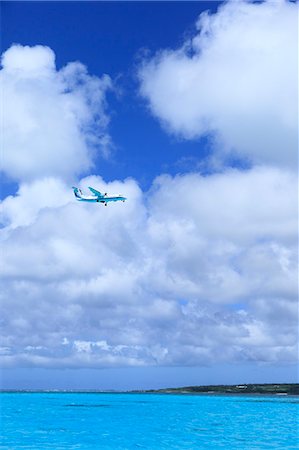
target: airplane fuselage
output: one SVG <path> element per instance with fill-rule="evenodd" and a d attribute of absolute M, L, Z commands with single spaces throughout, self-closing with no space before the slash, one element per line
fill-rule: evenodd
<path fill-rule="evenodd" d="M 118 196 L 108 196 L 105 192 L 105 195 L 98 191 L 93 188 L 89 187 L 92 193 L 92 195 L 83 195 L 82 191 L 79 189 L 75 187 L 73 187 L 74 193 L 75 196 L 78 201 L 91 202 L 103 203 L 106 207 L 108 202 L 115 202 L 120 201 L 125 202 L 126 198 L 120 195 Z"/>
<path fill-rule="evenodd" d="M 92 202 L 96 202 L 105 203 L 110 202 L 123 201 L 123 203 L 126 199 L 125 197 L 119 196 L 114 196 L 110 197 L 106 196 L 102 197 L 88 196 L 82 196 L 81 198 L 77 197 L 78 202 L 79 201 Z"/>

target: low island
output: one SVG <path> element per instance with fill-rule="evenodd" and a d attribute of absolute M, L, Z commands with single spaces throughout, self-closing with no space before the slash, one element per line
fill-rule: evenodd
<path fill-rule="evenodd" d="M 153 390 L 148 390 L 143 392 L 154 393 L 177 394 L 247 394 L 256 394 L 263 395 L 267 394 L 272 395 L 299 395 L 299 383 L 293 383 L 291 384 L 251 384 L 229 385 L 218 385 L 196 386 L 191 386 L 176 388 L 168 388 Z"/>

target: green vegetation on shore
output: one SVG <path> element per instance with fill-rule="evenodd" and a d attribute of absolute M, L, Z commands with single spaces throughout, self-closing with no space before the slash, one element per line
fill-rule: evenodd
<path fill-rule="evenodd" d="M 116 394 L 120 393 L 125 394 L 135 393 L 166 394 L 243 394 L 248 395 L 252 394 L 265 395 L 267 394 L 272 395 L 299 395 L 299 383 L 292 383 L 288 384 L 284 383 L 285 384 L 256 384 L 222 385 L 187 386 L 186 387 L 170 388 L 143 390 L 117 391 L 118 390 L 75 389 L 76 390 L 68 389 L 64 390 L 56 389 L 25 389 L 21 390 L 15 389 L 0 389 L 0 393 L 50 393 L 48 392 L 57 393 L 105 393 Z"/>
<path fill-rule="evenodd" d="M 220 385 L 198 386 L 191 386 L 176 388 L 169 388 L 154 390 L 147 390 L 146 392 L 156 393 L 187 394 L 207 393 L 212 394 L 268 394 L 295 395 L 299 395 L 299 384 L 253 384 L 231 385 Z"/>

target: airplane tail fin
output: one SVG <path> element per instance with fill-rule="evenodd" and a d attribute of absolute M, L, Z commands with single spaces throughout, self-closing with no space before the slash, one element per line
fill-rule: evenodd
<path fill-rule="evenodd" d="M 77 199 L 81 199 L 81 191 L 76 187 L 72 187 L 72 188 L 74 192 L 74 194 Z"/>

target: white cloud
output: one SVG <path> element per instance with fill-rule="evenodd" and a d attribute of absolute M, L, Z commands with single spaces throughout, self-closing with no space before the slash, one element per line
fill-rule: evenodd
<path fill-rule="evenodd" d="M 268 1 L 256 3 L 242 1 L 236 2 L 232 1 L 225 4 L 214 14 L 202 13 L 196 24 L 197 34 L 177 50 L 162 50 L 151 59 L 144 62 L 139 71 L 141 95 L 148 100 L 151 113 L 159 118 L 163 126 L 170 132 L 188 139 L 194 139 L 210 133 L 214 136 L 214 143 L 218 159 L 232 152 L 254 163 L 267 163 L 297 167 L 298 125 L 298 108 L 297 104 L 298 92 L 297 76 L 298 48 L 298 4 L 286 1 Z"/>
<path fill-rule="evenodd" d="M 100 176 L 89 176 L 80 180 L 82 190 L 91 185 L 101 191 L 125 195 L 129 201 L 107 206 L 76 202 L 66 180 L 92 165 L 92 149 L 99 148 L 105 153 L 109 139 L 106 129 L 108 118 L 105 108 L 105 93 L 111 86 L 111 79 L 91 77 L 80 63 L 72 63 L 57 72 L 54 53 L 49 48 L 14 46 L 4 54 L 1 80 L 5 87 L 7 114 L 4 124 L 4 172 L 19 181 L 18 193 L 2 201 L 2 250 L 5 260 L 2 270 L 2 319 L 1 360 L 3 366 L 76 367 L 99 367 L 165 365 L 196 365 L 227 361 L 289 362 L 296 360 L 297 286 L 297 178 L 290 170 L 263 166 L 255 167 L 248 171 L 232 170 L 206 176 L 196 173 L 172 177 L 165 175 L 158 177 L 147 194 L 142 192 L 134 179 L 106 183 Z M 281 21 L 285 20 L 289 6 L 252 5 L 242 4 L 235 10 L 228 4 L 215 16 L 200 19 L 212 30 L 210 34 L 203 33 L 193 40 L 193 47 L 206 45 L 207 49 L 190 59 L 184 51 L 163 53 L 143 69 L 143 77 L 152 70 L 152 84 L 173 59 L 193 66 L 219 40 L 217 28 L 226 30 L 228 15 L 231 21 L 230 32 L 234 30 L 236 13 L 244 26 L 255 11 L 257 31 L 262 21 L 259 11 L 268 11 L 269 21 L 276 17 L 276 8 L 281 8 Z M 187 137 L 193 137 L 211 128 L 199 129 L 189 114 L 188 101 L 192 98 L 187 85 L 183 89 L 187 99 L 180 112 L 176 102 L 185 99 L 173 97 L 177 118 L 166 119 L 171 128 Z M 288 108 L 283 103 L 275 130 L 280 136 L 282 119 Z M 239 107 L 233 101 L 228 113 L 234 121 Z M 226 114 L 219 107 L 218 131 L 229 141 L 219 124 Z M 176 81 L 171 78 L 164 91 L 166 100 Z M 249 108 L 248 127 L 257 110 Z M 248 45 L 252 45 L 252 29 L 248 27 Z M 294 125 L 286 120 L 288 132 Z M 281 149 L 278 145 L 273 151 L 277 156 Z M 263 112 L 267 120 L 267 101 Z M 265 150 L 260 159 L 267 161 Z M 289 157 L 276 156 L 285 162 Z M 231 122 L 241 127 L 242 121 Z M 244 146 L 237 149 L 247 154 Z M 200 111 L 200 120 L 206 120 Z M 196 116 L 196 101 L 193 110 Z"/>
<path fill-rule="evenodd" d="M 109 152 L 110 138 L 107 132 L 108 119 L 105 96 L 107 91 L 112 88 L 111 79 L 106 74 L 100 78 L 88 75 L 86 67 L 78 62 L 70 63 L 60 70 L 55 68 L 55 54 L 50 48 L 43 46 L 32 47 L 17 45 L 13 45 L 2 56 L 2 68 L 0 74 L 0 81 L 3 94 L 3 110 L 5 114 L 0 121 L 1 126 L 2 170 L 10 177 L 17 180 L 30 180 L 48 176 L 58 176 L 69 178 L 87 171 L 92 165 L 96 152 L 105 156 Z"/>
<path fill-rule="evenodd" d="M 25 226 L 33 223 L 41 209 L 59 207 L 66 204 L 70 201 L 72 193 L 67 191 L 67 187 L 60 179 L 52 178 L 46 178 L 42 179 L 38 179 L 31 183 L 22 183 L 16 195 L 6 197 L 1 206 L 2 206 L 3 222 L 6 223 L 15 228 L 21 226 Z"/>
<path fill-rule="evenodd" d="M 56 179 L 46 179 L 21 185 L 18 195 L 4 200 L 5 224 L 2 247 L 6 262 L 3 272 L 2 285 L 3 323 L 4 327 L 2 364 L 6 366 L 29 365 L 48 367 L 111 367 L 129 365 L 194 365 L 225 361 L 292 361 L 296 359 L 297 316 L 296 307 L 297 290 L 296 199 L 296 177 L 291 172 L 275 169 L 258 168 L 245 172 L 235 170 L 204 177 L 199 174 L 190 174 L 176 177 L 162 176 L 155 181 L 148 196 L 143 194 L 134 180 L 119 181 L 107 184 L 99 177 L 89 177 L 80 181 L 83 188 L 91 184 L 101 190 L 125 194 L 128 202 L 105 207 L 101 205 L 79 203 L 69 197 L 69 189 Z M 31 193 L 48 191 L 49 186 L 64 199 L 57 205 L 45 194 L 41 198 Z M 30 220 L 30 214 L 18 214 L 28 208 L 35 220 Z"/>

